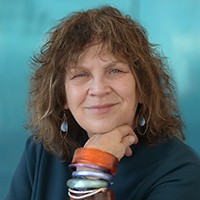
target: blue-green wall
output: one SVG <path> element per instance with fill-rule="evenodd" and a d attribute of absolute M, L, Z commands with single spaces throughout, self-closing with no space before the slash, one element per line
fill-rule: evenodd
<path fill-rule="evenodd" d="M 186 127 L 187 143 L 200 153 L 200 135 L 198 132 L 198 126 L 200 123 L 200 108 L 199 104 L 200 100 L 200 40 L 200 3 L 198 0 L 183 0 L 179 1 L 169 0 L 106 0 L 97 1 L 91 0 L 31 0 L 0 0 L 0 200 L 4 197 L 10 181 L 23 150 L 25 141 L 29 134 L 24 128 L 26 120 L 26 102 L 28 94 L 28 83 L 30 70 L 28 66 L 30 56 L 39 49 L 43 41 L 45 32 L 60 18 L 74 11 L 82 9 L 94 7 L 104 4 L 110 4 L 119 8 L 126 13 L 140 21 L 148 30 L 151 41 L 157 43 L 161 44 L 161 50 L 169 57 L 169 61 L 174 70 L 174 75 L 177 81 L 178 91 L 178 95 L 181 111 L 186 123 Z"/>
<path fill-rule="evenodd" d="M 140 0 L 139 20 L 145 25 L 149 32 L 150 37 L 153 42 L 158 43 L 162 45 L 162 49 L 169 59 L 169 62 L 174 71 L 174 75 L 176 79 L 178 90 L 178 95 L 180 107 L 186 126 L 185 132 L 187 139 L 187 143 L 191 145 L 194 149 L 200 153 L 200 136 L 199 132 L 200 118 L 200 19 L 200 0 L 180 0 L 182 1 L 166 0 L 161 1 L 157 0 Z"/>

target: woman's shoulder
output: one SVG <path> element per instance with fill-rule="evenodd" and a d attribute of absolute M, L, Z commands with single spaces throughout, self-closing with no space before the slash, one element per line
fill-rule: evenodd
<path fill-rule="evenodd" d="M 200 185 L 200 158 L 197 152 L 196 152 L 188 145 L 182 141 L 177 138 L 173 138 L 170 142 L 169 141 L 164 149 L 166 155 L 162 157 L 162 161 L 153 175 L 156 177 L 157 175 L 157 181 L 155 187 L 161 189 L 161 185 L 165 185 L 166 190 L 171 191 L 175 191 L 172 194 L 174 199 L 189 199 L 190 196 L 192 200 L 193 199 L 199 199 L 200 195 L 199 187 Z M 194 191 L 198 191 L 195 194 Z"/>
<path fill-rule="evenodd" d="M 43 141 L 39 141 L 33 136 L 31 136 L 27 138 L 25 145 L 24 154 L 25 158 L 28 163 L 33 163 L 34 165 L 38 163 L 48 164 L 53 163 L 53 164 L 58 163 L 63 163 L 63 162 L 59 156 L 45 148 L 45 145 L 41 142 Z M 70 158 L 65 161 L 67 163 L 69 162 L 71 158 Z"/>
<path fill-rule="evenodd" d="M 177 138 L 174 138 L 166 142 L 151 146 L 147 146 L 141 145 L 137 150 L 135 154 L 137 162 L 134 163 L 138 166 L 134 169 L 137 171 L 136 177 L 139 173 L 139 180 L 136 185 L 138 185 L 139 191 L 143 191 L 140 194 L 138 191 L 137 195 L 141 195 L 145 194 L 149 197 L 153 199 L 189 199 L 191 196 L 191 199 L 199 199 L 200 195 L 199 184 L 200 186 L 200 158 L 198 154 L 188 145 L 182 141 Z M 169 196 L 165 196 L 170 190 Z M 195 194 L 194 191 L 198 191 Z"/>
<path fill-rule="evenodd" d="M 200 157 L 197 152 L 184 142 L 175 137 L 165 142 L 155 145 L 149 145 L 147 146 L 143 145 L 139 145 L 135 150 L 135 154 L 133 160 L 134 163 L 140 163 L 140 168 L 145 169 L 151 169 L 153 174 L 153 170 L 156 174 L 162 174 L 167 174 L 173 172 L 175 172 L 183 174 L 185 173 L 189 175 L 191 173 L 193 177 L 194 171 L 198 174 L 198 175 L 200 179 Z"/>
<path fill-rule="evenodd" d="M 21 163 L 26 163 L 23 166 L 27 167 L 32 174 L 34 174 L 34 172 L 37 167 L 41 161 L 41 159 L 43 159 L 45 153 L 46 155 L 45 157 L 49 155 L 44 152 L 46 151 L 43 146 L 42 143 L 36 141 L 32 135 L 28 137 L 25 143 L 25 145 L 23 153 L 21 159 Z"/>
<path fill-rule="evenodd" d="M 185 183 L 189 184 L 195 188 L 199 187 L 200 181 L 200 158 L 197 152 L 184 142 L 180 140 L 178 138 L 174 138 L 162 146 L 162 143 L 158 149 L 163 155 L 160 159 L 161 161 L 158 166 L 157 170 L 155 170 L 155 172 L 158 176 L 162 177 L 161 182 L 176 181 L 178 180 L 178 182 L 183 184 Z"/>
<path fill-rule="evenodd" d="M 197 152 L 190 146 L 184 141 L 183 141 L 176 137 L 172 137 L 174 138 L 168 140 L 164 142 L 162 142 L 156 145 L 151 145 L 144 147 L 145 151 L 150 153 L 151 154 L 157 154 L 165 160 L 170 159 L 176 159 L 184 161 L 188 160 L 192 161 L 196 161 L 198 163 L 200 162 L 200 158 Z"/>
<path fill-rule="evenodd" d="M 196 164 L 200 165 L 200 157 L 198 153 L 190 146 L 186 143 L 175 137 L 168 143 L 167 150 L 168 154 L 172 156 L 168 156 L 179 161 L 185 162 L 189 162 L 198 163 Z"/>
<path fill-rule="evenodd" d="M 26 141 L 25 146 L 25 153 L 27 153 L 29 155 L 33 156 L 33 155 L 37 156 L 37 155 L 41 154 L 41 152 L 45 150 L 41 142 L 35 141 L 37 140 L 33 137 L 35 136 L 29 136 Z"/>
<path fill-rule="evenodd" d="M 169 167 L 170 170 L 172 167 L 177 168 L 188 169 L 188 172 L 193 167 L 200 171 L 200 157 L 198 153 L 190 146 L 185 142 L 181 140 L 176 137 L 175 137 L 170 140 L 164 143 L 162 143 L 160 144 L 155 147 L 155 154 L 156 154 L 160 155 L 158 157 L 160 161 L 160 166 L 161 168 L 163 162 L 165 168 Z"/>

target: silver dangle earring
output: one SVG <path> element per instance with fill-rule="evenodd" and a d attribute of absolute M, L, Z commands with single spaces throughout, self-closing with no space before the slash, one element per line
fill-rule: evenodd
<path fill-rule="evenodd" d="M 68 131 L 68 125 L 65 111 L 64 114 L 63 118 L 64 118 L 62 123 L 60 127 L 61 132 L 63 133 L 67 133 Z"/>
<path fill-rule="evenodd" d="M 139 119 L 139 125 L 143 127 L 144 125 L 145 127 L 146 122 L 145 118 L 142 116 L 140 116 Z"/>
<path fill-rule="evenodd" d="M 146 121 L 144 117 L 144 116 L 139 114 L 138 117 L 137 124 L 138 124 L 136 128 L 137 133 L 143 136 L 144 135 L 146 134 L 148 127 L 146 123 Z"/>

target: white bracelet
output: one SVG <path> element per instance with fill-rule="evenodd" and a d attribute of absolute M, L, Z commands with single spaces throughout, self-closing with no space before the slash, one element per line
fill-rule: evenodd
<path fill-rule="evenodd" d="M 91 196 L 100 192 L 105 192 L 107 188 L 100 188 L 91 190 L 81 191 L 73 190 L 69 188 L 68 191 L 68 193 L 69 197 L 70 197 L 74 199 L 83 199 Z M 75 195 L 72 194 L 77 194 Z"/>

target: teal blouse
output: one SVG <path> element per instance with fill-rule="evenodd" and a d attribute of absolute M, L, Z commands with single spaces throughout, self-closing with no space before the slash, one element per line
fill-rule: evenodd
<path fill-rule="evenodd" d="M 115 178 L 114 183 L 111 187 L 115 195 L 115 200 L 200 200 L 200 158 L 191 148 L 176 138 L 175 138 L 170 141 L 159 145 L 145 146 L 141 144 L 134 145 L 132 148 L 134 153 L 131 157 L 123 157 L 119 163 L 117 174 Z M 68 166 L 72 160 L 65 162 L 60 161 L 56 156 L 46 151 L 42 145 L 34 142 L 34 140 L 30 137 L 26 143 L 24 152 L 12 180 L 10 188 L 7 195 L 6 200 L 68 200 L 66 181 L 71 178 L 71 172 Z"/>

